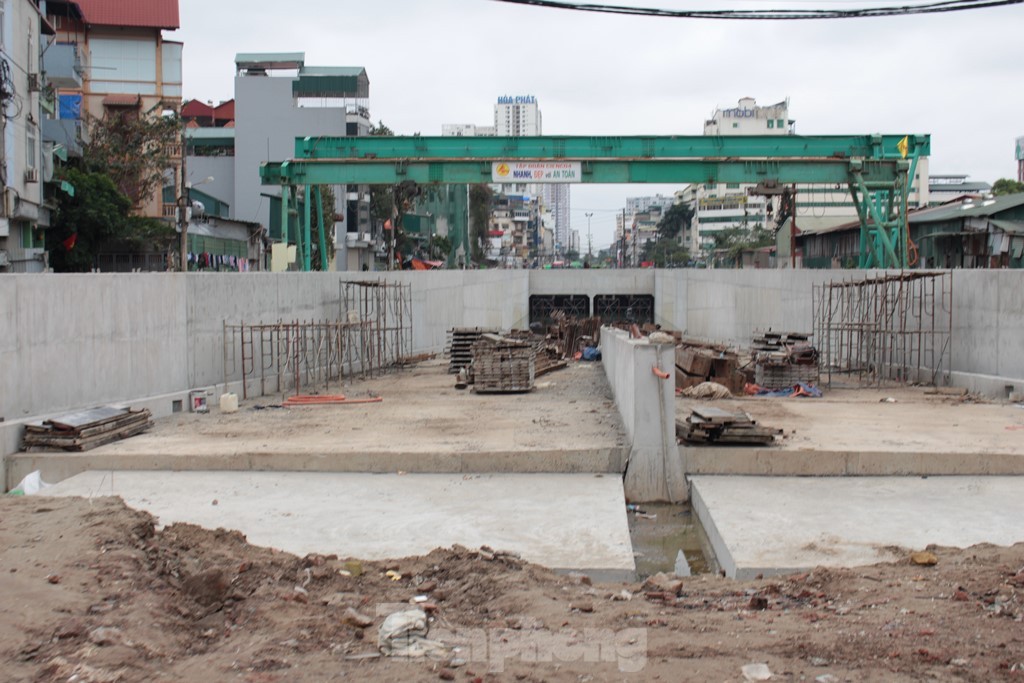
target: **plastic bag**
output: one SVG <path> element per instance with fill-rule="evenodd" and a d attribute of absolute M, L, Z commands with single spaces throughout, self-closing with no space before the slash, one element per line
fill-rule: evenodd
<path fill-rule="evenodd" d="M 9 495 L 33 495 L 46 488 L 52 485 L 45 482 L 41 479 L 41 472 L 36 470 L 22 479 L 20 483 L 9 492 Z"/>

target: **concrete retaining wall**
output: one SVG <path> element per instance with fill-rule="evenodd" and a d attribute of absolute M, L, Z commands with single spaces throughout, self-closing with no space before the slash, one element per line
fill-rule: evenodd
<path fill-rule="evenodd" d="M 300 319 L 336 319 L 340 311 L 340 281 L 392 279 L 413 285 L 413 353 L 440 352 L 445 346 L 448 330 L 457 326 L 525 327 L 531 294 L 654 294 L 657 322 L 698 337 L 744 344 L 756 328 L 809 330 L 813 327 L 812 286 L 836 278 L 862 276 L 859 271 L 765 270 L 687 270 L 450 271 L 423 273 L 325 273 L 13 275 L 0 278 L 0 454 L 16 448 L 21 420 L 58 414 L 68 410 L 128 400 L 137 405 L 146 400 L 156 415 L 167 414 L 190 388 L 210 386 L 223 382 L 222 326 L 224 322 L 271 322 Z M 1014 271 L 959 271 L 954 272 L 953 384 L 998 396 L 1024 389 L 1024 276 Z"/>

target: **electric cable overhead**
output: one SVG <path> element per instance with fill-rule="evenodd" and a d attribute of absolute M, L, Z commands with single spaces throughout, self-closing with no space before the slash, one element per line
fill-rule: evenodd
<path fill-rule="evenodd" d="M 790 9 L 786 8 L 770 10 L 736 9 L 708 10 L 678 10 L 586 3 L 567 2 L 560 0 L 494 0 L 504 3 L 589 12 L 670 18 L 736 20 L 797 20 L 820 19 L 849 19 L 943 13 L 990 8 L 1021 4 L 1024 0 L 947 0 L 916 5 L 885 6 L 841 9 Z"/>

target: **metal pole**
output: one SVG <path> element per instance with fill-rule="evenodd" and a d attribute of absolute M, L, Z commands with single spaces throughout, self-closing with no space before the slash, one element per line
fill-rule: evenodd
<path fill-rule="evenodd" d="M 187 185 L 186 162 L 186 129 L 183 124 L 181 132 L 181 162 L 180 195 L 178 199 L 178 221 L 180 233 L 180 269 L 183 273 L 188 271 L 188 245 L 187 241 L 188 221 L 189 193 Z"/>

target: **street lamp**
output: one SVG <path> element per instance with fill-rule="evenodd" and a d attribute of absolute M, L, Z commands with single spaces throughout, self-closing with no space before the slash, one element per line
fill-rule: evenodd
<path fill-rule="evenodd" d="M 588 259 L 592 258 L 592 246 L 591 223 L 591 218 L 593 215 L 592 211 L 585 213 L 588 223 Z"/>

